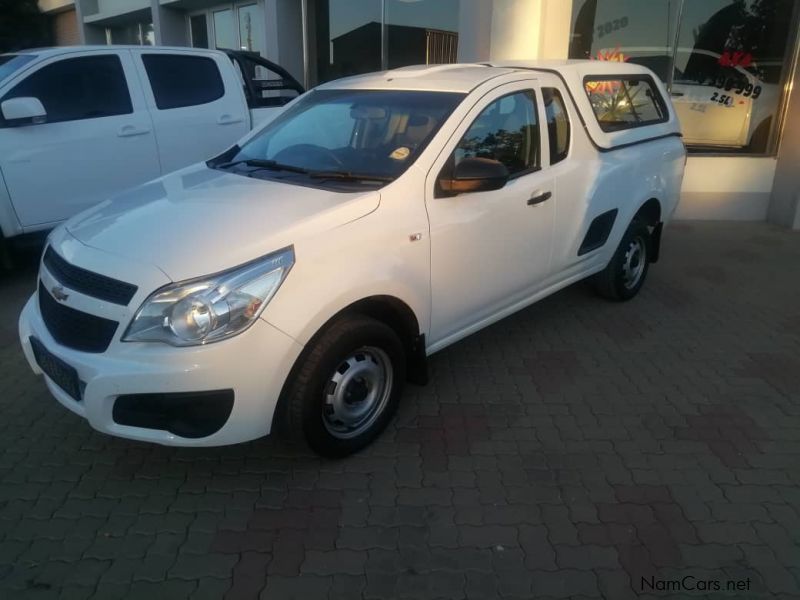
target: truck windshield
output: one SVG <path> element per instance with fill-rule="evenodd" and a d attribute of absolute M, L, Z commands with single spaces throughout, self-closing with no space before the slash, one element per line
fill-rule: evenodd
<path fill-rule="evenodd" d="M 0 83 L 9 76 L 23 66 L 36 58 L 36 55 L 25 54 L 19 55 L 9 54 L 0 55 Z"/>
<path fill-rule="evenodd" d="M 242 164 L 264 172 L 266 176 L 277 171 L 292 173 L 291 177 L 311 177 L 334 180 L 345 179 L 384 182 L 395 178 L 407 169 L 426 146 L 452 111 L 463 98 L 463 94 L 425 91 L 367 90 L 316 90 L 306 94 L 233 154 L 227 153 L 222 164 L 213 165 L 220 169 Z"/>

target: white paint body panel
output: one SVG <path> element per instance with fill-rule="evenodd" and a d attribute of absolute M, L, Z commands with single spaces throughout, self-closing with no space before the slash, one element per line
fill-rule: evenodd
<path fill-rule="evenodd" d="M 334 316 L 361 299 L 385 295 L 405 304 L 414 313 L 429 354 L 573 282 L 597 272 L 607 264 L 636 211 L 652 197 L 661 203 L 661 221 L 668 221 L 677 204 L 685 157 L 673 111 L 667 124 L 639 128 L 634 134 L 667 136 L 611 151 L 599 151 L 581 124 L 580 106 L 569 99 L 576 94 L 555 73 L 535 71 L 536 64 L 506 68 L 471 66 L 403 70 L 353 78 L 325 85 L 367 89 L 434 89 L 463 92 L 465 96 L 413 164 L 399 177 L 378 190 L 346 193 L 239 176 L 196 165 L 141 186 L 76 217 L 52 233 L 50 245 L 71 264 L 136 284 L 140 289 L 128 307 L 112 307 L 76 293 L 64 302 L 76 309 L 121 321 L 119 330 L 106 353 L 90 355 L 61 347 L 46 331 L 34 296 L 20 317 L 20 334 L 30 365 L 39 373 L 26 338 L 35 334 L 51 352 L 76 367 L 87 383 L 83 405 L 79 406 L 48 380 L 48 385 L 61 402 L 88 419 L 93 427 L 114 435 L 172 445 L 215 445 L 243 441 L 267 433 L 282 387 L 303 347 Z M 292 244 L 296 263 L 256 325 L 233 338 L 201 347 L 178 348 L 162 344 L 121 342 L 119 338 L 144 298 L 166 283 L 201 276 L 232 267 Z M 540 170 L 518 177 L 498 191 L 434 198 L 433 185 L 446 159 L 475 116 L 493 99 L 517 90 L 532 90 L 536 96 L 543 145 Z M 223 429 L 209 438 L 187 439 L 153 430 L 117 426 L 109 416 L 115 396 L 123 393 L 196 391 L 230 386 L 236 393 L 233 416 Z M 557 87 L 564 98 L 572 124 L 568 158 L 550 166 L 541 86 Z M 615 208 L 619 213 L 605 245 L 579 257 L 577 251 L 593 218 Z M 553 66 L 568 82 L 574 81 L 586 64 Z M 553 194 L 547 202 L 529 207 L 527 199 L 546 190 Z M 57 283 L 43 266 L 40 276 L 45 285 Z M 588 122 L 595 118 L 590 110 L 581 117 Z M 614 135 L 602 140 L 614 146 Z"/>

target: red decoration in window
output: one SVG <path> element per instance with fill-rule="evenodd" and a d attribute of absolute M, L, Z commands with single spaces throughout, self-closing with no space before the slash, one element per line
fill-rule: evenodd
<path fill-rule="evenodd" d="M 748 52 L 725 50 L 718 60 L 718 62 L 721 66 L 734 67 L 738 66 L 743 67 L 749 67 L 752 63 L 752 54 Z"/>

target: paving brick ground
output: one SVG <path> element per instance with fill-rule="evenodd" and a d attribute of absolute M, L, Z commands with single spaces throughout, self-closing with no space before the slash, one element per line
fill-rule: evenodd
<path fill-rule="evenodd" d="M 645 598 L 711 597 L 767 598 L 800 596 L 800 236 L 761 224 L 683 223 L 667 230 L 663 255 L 640 298 L 622 305 L 596 299 L 583 284 L 570 288 L 434 356 L 430 386 L 409 388 L 395 423 L 371 449 L 347 460 L 325 461 L 271 439 L 222 449 L 187 450 L 156 447 L 104 437 L 55 403 L 25 365 L 16 338 L 16 316 L 36 277 L 31 264 L 0 281 L 0 598 L 264 598 L 268 599 L 491 598 L 629 598 L 642 591 Z M 688 592 L 668 583 L 682 580 L 700 591 Z M 729 580 L 750 588 L 724 593 Z"/>

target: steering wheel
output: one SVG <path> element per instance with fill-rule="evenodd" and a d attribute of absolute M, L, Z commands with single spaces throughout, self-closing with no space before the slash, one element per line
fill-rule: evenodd
<path fill-rule="evenodd" d="M 343 167 L 344 163 L 332 150 L 312 144 L 297 144 L 283 149 L 276 154 L 273 159 L 278 162 L 285 162 L 307 168 L 320 170 L 320 165 L 314 163 L 316 159 L 323 164 L 323 170 L 330 165 L 333 167 Z"/>

